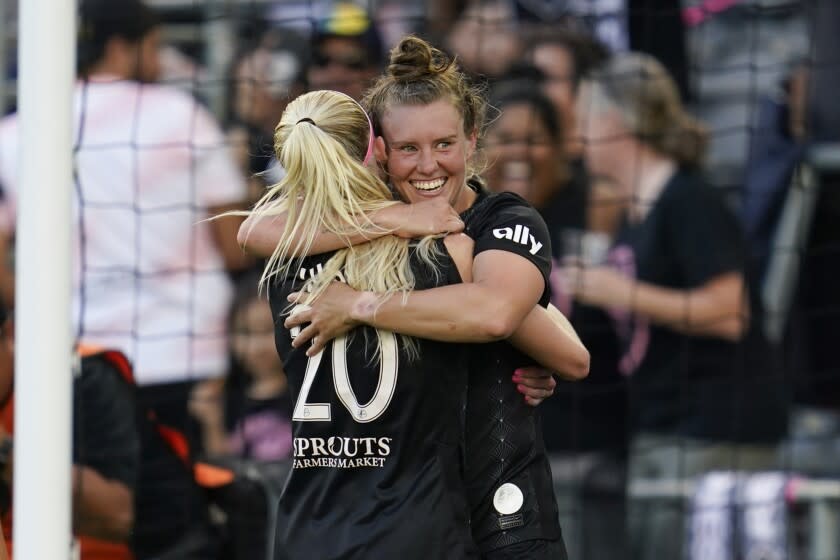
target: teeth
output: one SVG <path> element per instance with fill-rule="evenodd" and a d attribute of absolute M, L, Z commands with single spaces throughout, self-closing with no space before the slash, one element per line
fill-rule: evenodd
<path fill-rule="evenodd" d="M 435 190 L 443 186 L 446 181 L 445 177 L 429 181 L 421 181 L 417 180 L 411 181 L 412 186 L 418 190 L 429 191 Z"/>

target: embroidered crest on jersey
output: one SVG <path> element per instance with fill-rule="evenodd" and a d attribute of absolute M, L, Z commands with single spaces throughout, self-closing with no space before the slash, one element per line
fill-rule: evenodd
<path fill-rule="evenodd" d="M 515 513 L 520 510 L 524 502 L 524 496 L 520 488 L 516 485 L 512 483 L 504 483 L 495 492 L 493 500 L 493 504 L 498 513 L 505 515 L 510 515 Z"/>

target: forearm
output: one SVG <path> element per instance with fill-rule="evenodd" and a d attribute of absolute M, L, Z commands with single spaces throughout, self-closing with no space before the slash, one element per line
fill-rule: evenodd
<path fill-rule="evenodd" d="M 526 317 L 522 323 L 509 339 L 512 344 L 542 366 L 557 373 L 560 377 L 569 380 L 578 380 L 588 376 L 590 356 L 568 320 L 553 306 L 547 310 L 537 305 Z"/>
<path fill-rule="evenodd" d="M 123 542 L 129 538 L 134 523 L 133 504 L 133 496 L 131 490 L 123 483 L 107 479 L 91 468 L 85 466 L 73 465 L 73 525 L 76 533 L 108 541 Z"/>
<path fill-rule="evenodd" d="M 393 295 L 382 302 L 374 293 L 361 293 L 352 308 L 350 316 L 354 321 L 378 328 L 416 337 L 452 342 L 480 343 L 508 338 L 527 313 L 519 311 L 491 290 L 479 284 L 450 285 L 429 290 L 412 291 L 404 300 L 402 293 Z"/>
<path fill-rule="evenodd" d="M 237 240 L 240 246 L 249 253 L 259 257 L 267 257 L 271 256 L 285 233 L 286 221 L 286 213 L 273 216 L 262 216 L 252 215 L 247 218 L 240 227 L 237 236 Z M 293 235 L 290 245 L 291 256 L 300 256 L 320 254 L 364 243 L 371 240 L 388 234 L 389 230 L 382 226 L 382 231 L 369 231 L 364 234 L 358 233 L 347 235 L 340 235 L 330 232 L 322 231 L 311 240 L 302 239 L 299 234 Z M 370 217 L 372 222 L 377 225 L 378 212 L 373 212 Z"/>
<path fill-rule="evenodd" d="M 748 309 L 743 304 L 742 297 L 723 297 L 709 293 L 704 289 L 690 290 L 679 290 L 666 288 L 639 281 L 635 286 L 629 309 L 637 314 L 645 316 L 652 322 L 667 326 L 684 334 L 715 337 L 730 340 L 737 340 L 741 338 L 748 320 Z"/>

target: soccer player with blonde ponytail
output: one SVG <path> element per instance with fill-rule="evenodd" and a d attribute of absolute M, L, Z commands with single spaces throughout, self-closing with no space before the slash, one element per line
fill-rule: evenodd
<path fill-rule="evenodd" d="M 469 511 L 459 465 L 463 430 L 461 417 L 467 384 L 466 346 L 413 338 L 367 327 L 359 329 L 365 336 L 341 335 L 313 356 L 291 344 L 301 329 L 285 329 L 284 318 L 304 308 L 335 280 L 388 296 L 470 279 L 472 242 L 464 236 L 430 236 L 418 241 L 386 235 L 366 215 L 395 204 L 391 190 L 365 165 L 372 152 L 372 127 L 363 109 L 349 97 L 336 91 L 314 91 L 291 101 L 275 131 L 276 154 L 287 175 L 270 187 L 251 213 L 257 221 L 285 213 L 285 228 L 260 281 L 266 286 L 275 320 L 275 339 L 287 375 L 293 404 L 293 466 L 279 503 L 277 555 L 289 559 L 448 558 L 477 558 L 469 529 Z M 307 249 L 308 242 L 323 232 L 347 239 L 380 236 L 369 243 L 311 257 L 293 257 Z"/>

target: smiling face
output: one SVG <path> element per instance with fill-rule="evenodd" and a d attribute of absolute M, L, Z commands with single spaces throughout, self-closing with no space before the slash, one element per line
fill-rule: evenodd
<path fill-rule="evenodd" d="M 381 118 L 382 131 L 385 142 L 385 153 L 376 155 L 380 161 L 387 158 L 386 166 L 391 183 L 405 202 L 412 203 L 436 197 L 446 197 L 458 213 L 466 210 L 473 201 L 473 192 L 466 185 L 467 163 L 475 150 L 475 135 L 467 136 L 464 131 L 462 118 L 451 102 L 439 100 L 426 105 L 399 105 L 389 108 Z"/>
<path fill-rule="evenodd" d="M 485 174 L 488 187 L 497 192 L 504 191 L 515 192 L 539 208 L 545 203 L 557 187 L 557 162 L 562 156 L 557 148 L 558 144 L 551 136 L 549 130 L 533 108 L 524 102 L 507 105 L 487 133 L 487 153 L 491 166 Z"/>

